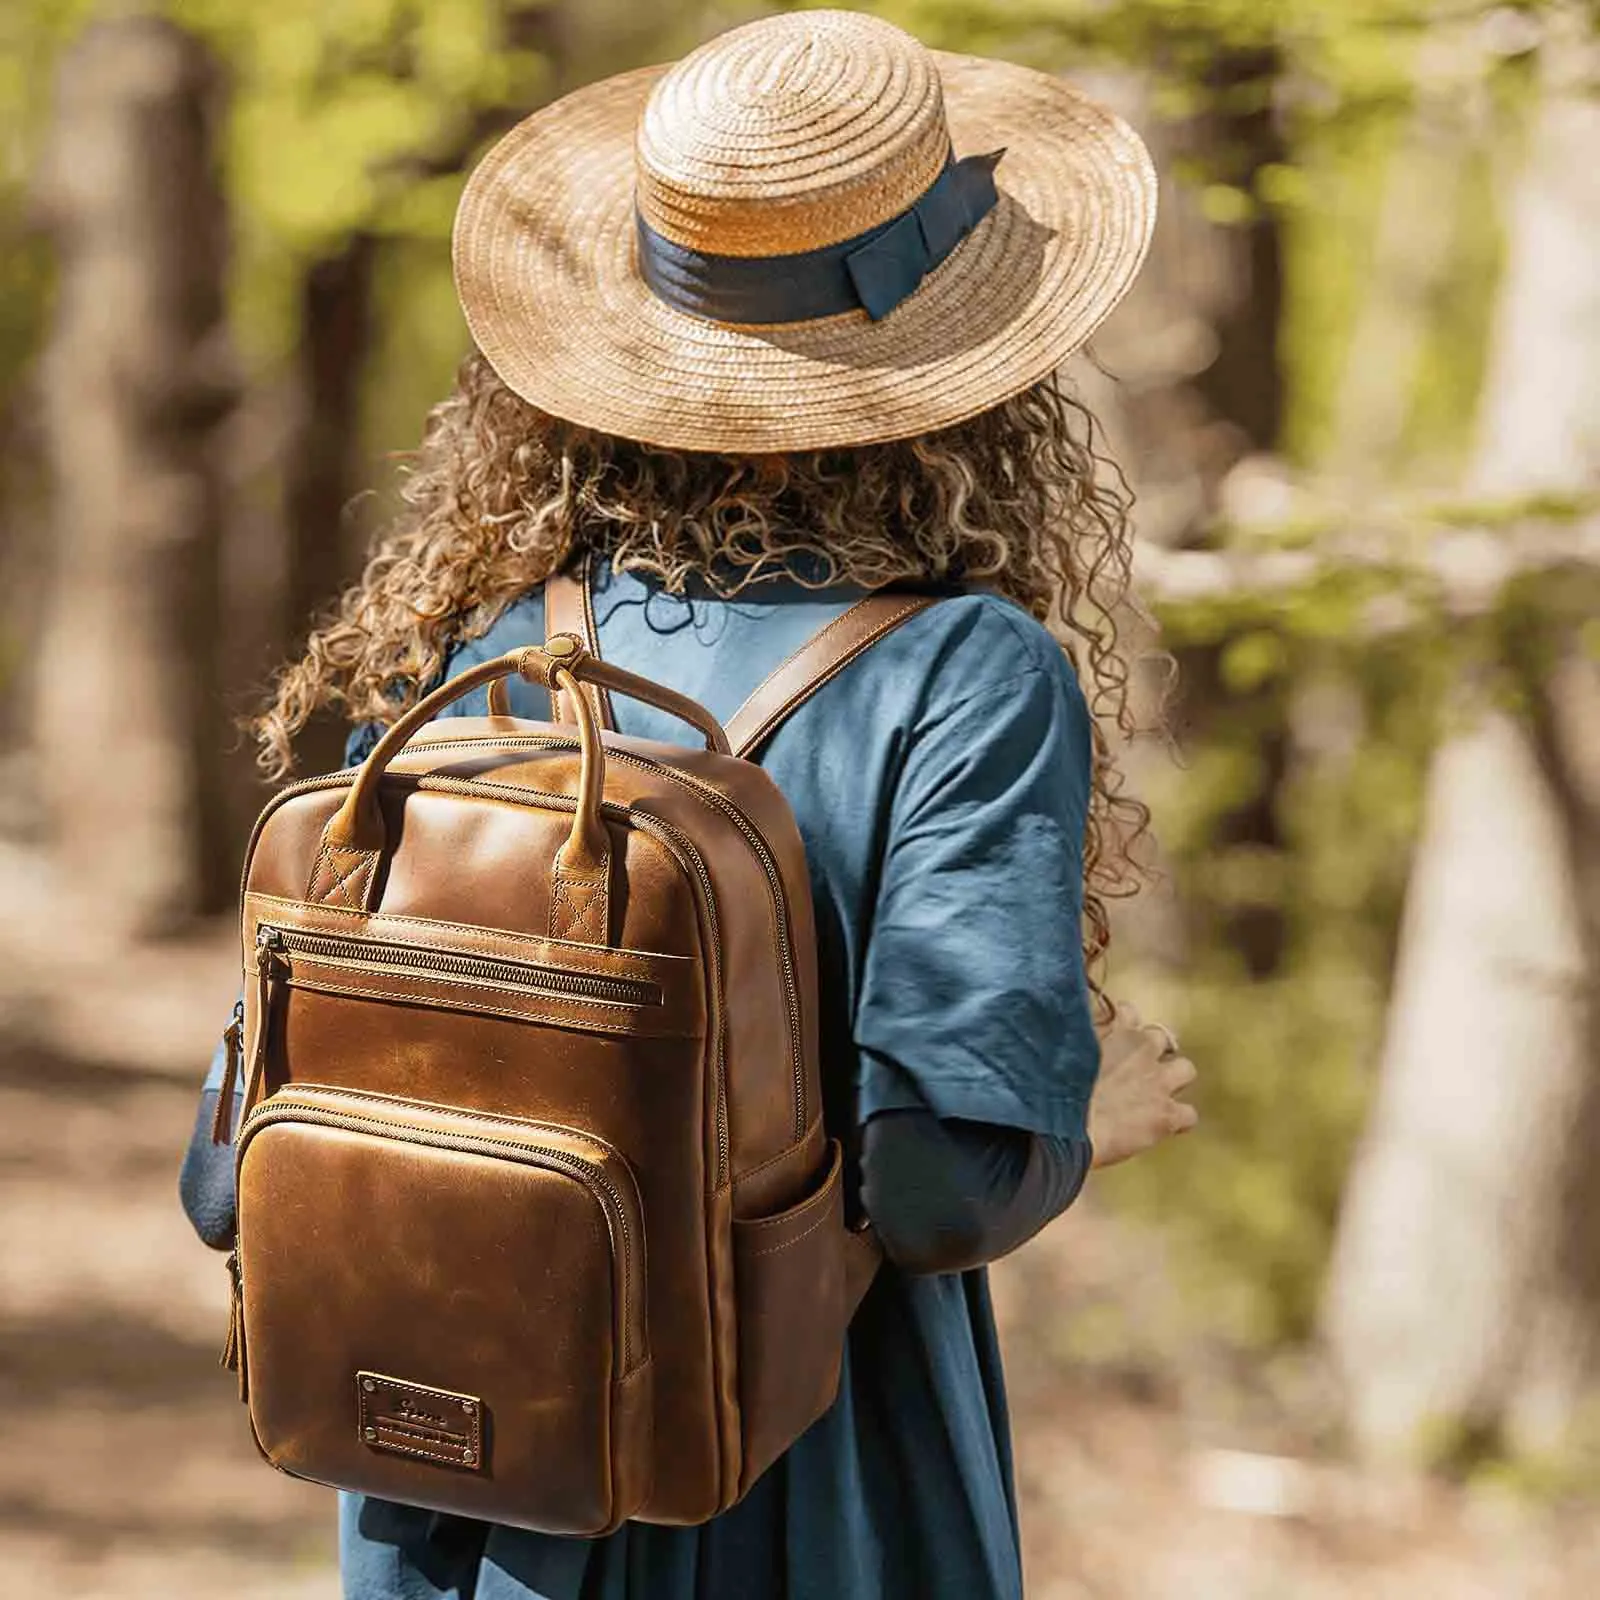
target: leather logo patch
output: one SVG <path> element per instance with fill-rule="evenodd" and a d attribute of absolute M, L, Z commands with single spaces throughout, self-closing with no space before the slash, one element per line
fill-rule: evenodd
<path fill-rule="evenodd" d="M 482 1436 L 483 1404 L 478 1397 L 426 1386 L 364 1370 L 356 1375 L 361 1439 L 370 1447 L 476 1471 L 483 1467 Z"/>

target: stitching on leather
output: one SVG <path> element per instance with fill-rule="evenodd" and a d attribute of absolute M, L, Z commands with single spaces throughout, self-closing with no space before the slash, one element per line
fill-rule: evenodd
<path fill-rule="evenodd" d="M 852 605 L 800 645 L 781 661 L 756 687 L 730 718 L 729 722 L 736 722 L 744 707 L 757 699 L 767 687 L 775 682 L 810 650 L 821 645 L 835 629 L 842 627 L 852 615 L 856 608 Z"/>
<path fill-rule="evenodd" d="M 382 1449 L 389 1452 L 400 1453 L 437 1464 L 450 1464 L 472 1470 L 458 1455 L 453 1459 L 447 1456 L 420 1450 L 410 1446 L 385 1441 L 381 1445 Z M 368 1425 L 363 1421 L 361 1425 L 364 1429 Z"/>
<path fill-rule="evenodd" d="M 348 916 L 359 916 L 373 925 L 400 924 L 425 928 L 445 929 L 479 937 L 494 936 L 533 944 L 556 943 L 570 944 L 576 950 L 593 953 L 596 946 L 538 935 L 391 912 L 371 912 L 363 909 L 336 905 L 322 906 L 317 908 Z M 656 975 L 652 963 L 681 963 L 686 966 L 698 966 L 700 958 L 670 953 L 608 949 L 605 954 L 620 964 L 625 963 L 639 976 L 652 977 Z M 246 898 L 292 908 L 302 907 L 310 902 L 251 889 Z"/>
<path fill-rule="evenodd" d="M 800 646 L 773 670 L 753 694 L 759 693 L 762 687 L 775 680 L 792 665 L 799 661 L 811 650 L 821 645 L 832 632 L 848 622 L 856 608 L 851 607 Z M 920 597 L 909 600 L 871 630 L 845 659 L 847 661 L 878 638 L 882 632 L 908 614 L 923 607 L 924 602 Z"/>
<path fill-rule="evenodd" d="M 311 883 L 308 889 L 308 899 L 362 911 L 366 883 L 360 880 L 364 870 L 370 870 L 374 859 L 365 853 L 337 851 L 324 841 L 314 865 Z M 349 868 L 340 869 L 335 859 L 336 855 L 355 857 Z M 325 873 L 329 881 L 323 886 L 322 880 Z"/>
<path fill-rule="evenodd" d="M 799 687 L 765 718 L 749 741 L 741 741 L 744 746 L 765 737 L 794 710 L 836 677 L 905 617 L 926 608 L 921 602 L 911 602 L 899 608 L 868 633 L 843 655 L 831 663 L 814 678 Z"/>
<path fill-rule="evenodd" d="M 555 931 L 559 912 L 563 914 L 560 932 L 569 938 L 590 943 L 604 943 L 607 930 L 603 924 L 608 910 L 607 883 L 573 878 L 557 872 L 554 878 L 551 907 L 551 928 Z M 598 928 L 593 925 L 598 921 L 602 924 Z"/>
<path fill-rule="evenodd" d="M 828 1201 L 838 1188 L 835 1166 L 831 1166 L 820 1187 L 809 1197 L 777 1216 L 740 1221 L 739 1227 L 748 1231 L 787 1226 L 799 1220 L 813 1207 Z"/>
<path fill-rule="evenodd" d="M 591 558 L 586 558 L 578 585 L 581 597 L 582 633 L 586 647 L 597 661 L 601 660 L 597 621 L 593 607 L 593 598 L 590 577 Z M 602 729 L 615 731 L 615 716 L 609 693 L 602 684 L 588 685 L 593 692 L 593 706 Z"/>
<path fill-rule="evenodd" d="M 374 1400 L 364 1389 L 359 1391 L 359 1424 L 364 1428 L 369 1425 L 380 1426 L 392 1420 L 387 1415 L 373 1412 Z M 407 1380 L 396 1380 L 405 1387 L 441 1400 L 451 1401 L 460 1399 L 456 1394 L 425 1385 L 412 1383 Z M 481 1443 L 481 1412 L 475 1412 L 469 1425 L 468 1435 L 475 1454 L 479 1451 Z M 404 1444 L 390 1447 L 427 1456 L 427 1452 L 410 1451 Z M 429 1459 L 440 1459 L 435 1456 L 428 1456 Z"/>
<path fill-rule="evenodd" d="M 769 673 L 763 684 L 776 678 L 795 662 L 805 655 L 808 650 L 821 644 L 831 633 L 847 624 L 860 602 L 855 602 L 828 623 L 820 630 L 799 645 Z M 759 693 L 762 686 L 758 686 L 755 693 Z"/>
<path fill-rule="evenodd" d="M 598 641 L 597 622 L 593 607 L 592 591 L 589 579 L 591 558 L 586 556 L 580 577 L 576 580 L 581 602 L 581 628 L 586 647 L 593 653 L 598 653 Z M 604 692 L 596 686 L 597 692 Z"/>
<path fill-rule="evenodd" d="M 596 928 L 592 925 L 602 917 L 607 908 L 608 900 L 604 885 L 565 878 L 559 874 L 554 878 L 551 905 L 551 927 L 565 937 L 589 943 L 604 943 L 605 927 Z"/>
<path fill-rule="evenodd" d="M 519 992 L 524 986 L 495 983 L 491 980 L 457 978 L 429 972 L 417 975 L 415 981 L 428 984 L 442 984 L 476 991 Z M 640 1005 L 622 1001 L 603 1000 L 591 997 L 567 999 L 561 996 L 547 995 L 547 999 L 581 1008 L 596 1008 L 619 1009 L 629 1013 L 652 1008 L 653 1005 L 664 1005 L 664 1001 Z M 298 959 L 309 965 L 345 969 L 350 963 L 302 955 Z M 398 975 L 390 973 L 384 975 L 391 978 Z"/>
<path fill-rule="evenodd" d="M 353 909 L 362 909 L 365 884 L 358 881 L 365 870 L 371 869 L 371 857 L 359 856 L 347 870 L 341 872 L 333 860 L 333 851 L 329 851 L 329 869 L 332 879 L 324 898 L 330 901 L 339 900 Z"/>
<path fill-rule="evenodd" d="M 536 1119 L 467 1110 L 440 1103 L 323 1083 L 308 1079 L 293 1086 L 300 1089 L 315 1089 L 364 1100 L 436 1111 L 453 1119 L 541 1128 L 589 1142 L 608 1153 L 620 1162 L 628 1173 L 642 1212 L 642 1202 L 631 1168 L 616 1146 L 592 1131 L 574 1128 L 568 1125 Z"/>
<path fill-rule="evenodd" d="M 364 907 L 367 893 L 376 864 L 376 858 L 369 856 L 354 869 L 343 881 L 344 888 L 347 893 L 352 906 Z"/>
<path fill-rule="evenodd" d="M 748 1250 L 744 1253 L 751 1258 L 755 1258 L 775 1254 L 791 1248 L 827 1224 L 831 1217 L 831 1210 L 814 1221 L 803 1231 L 782 1242 L 754 1250 Z"/>
<path fill-rule="evenodd" d="M 535 1009 L 517 1010 L 485 1004 L 453 1006 L 446 997 L 435 997 L 435 1003 L 445 1009 L 469 1010 L 475 1014 L 501 1016 L 512 1020 L 562 1026 L 580 1025 L 585 1019 L 561 1013 L 552 1013 Z M 401 993 L 378 988 L 361 988 L 320 982 L 302 983 L 297 987 L 320 993 L 343 995 L 359 998 L 391 1000 L 412 1005 L 426 1003 L 427 997 L 414 993 Z M 670 1032 L 640 1027 L 630 1015 L 591 1019 L 597 1026 L 603 1022 L 607 1024 L 603 1031 L 636 1035 L 646 1038 L 697 1039 L 704 1036 L 699 1034 Z M 591 1003 L 573 1001 L 564 1003 L 579 1009 Z"/>
<path fill-rule="evenodd" d="M 776 1154 L 751 1167 L 743 1169 L 732 1177 L 736 1184 L 792 1157 L 821 1124 L 822 1119 L 818 1118 L 811 1122 L 799 1139 Z"/>
<path fill-rule="evenodd" d="M 325 839 L 321 841 L 317 856 L 314 860 L 308 882 L 306 896 L 307 901 L 316 901 L 319 897 L 318 887 L 328 860 L 329 847 Z"/>

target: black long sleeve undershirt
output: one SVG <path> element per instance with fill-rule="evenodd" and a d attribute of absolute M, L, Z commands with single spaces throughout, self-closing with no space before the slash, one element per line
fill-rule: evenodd
<path fill-rule="evenodd" d="M 930 1274 L 964 1271 L 997 1260 L 1032 1237 L 1076 1199 L 1092 1162 L 1088 1141 L 1053 1137 L 985 1123 L 940 1118 L 922 1108 L 883 1112 L 867 1121 L 861 1141 L 862 1202 L 889 1259 L 907 1273 Z"/>

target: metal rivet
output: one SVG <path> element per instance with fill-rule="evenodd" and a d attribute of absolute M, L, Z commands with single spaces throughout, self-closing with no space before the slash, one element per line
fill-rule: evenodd
<path fill-rule="evenodd" d="M 472 1464 L 475 1458 L 473 1450 L 469 1448 L 464 1448 L 462 1452 L 463 1461 L 468 1464 Z"/>
<path fill-rule="evenodd" d="M 470 1414 L 475 1410 L 474 1402 L 470 1400 L 462 1400 L 462 1408 L 464 1412 Z"/>
<path fill-rule="evenodd" d="M 377 1437 L 377 1430 L 373 1427 L 368 1427 L 364 1429 L 364 1438 L 369 1441 L 375 1441 Z"/>
<path fill-rule="evenodd" d="M 363 1389 L 368 1392 L 373 1392 L 376 1386 L 374 1381 L 371 1378 L 363 1380 Z"/>

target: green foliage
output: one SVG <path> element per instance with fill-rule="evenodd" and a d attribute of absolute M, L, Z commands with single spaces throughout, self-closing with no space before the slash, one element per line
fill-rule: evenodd
<path fill-rule="evenodd" d="M 54 0 L 49 4 L 0 6 L 0 404 L 10 400 L 35 354 L 47 312 L 51 279 L 49 253 L 31 224 L 37 197 L 32 191 L 42 129 L 49 111 L 53 61 L 63 42 L 73 36 L 90 8 L 90 0 Z"/>
<path fill-rule="evenodd" d="M 169 11 L 211 44 L 231 67 L 232 98 L 225 157 L 237 224 L 236 324 L 246 349 L 260 362 L 282 357 L 298 339 L 298 294 L 302 274 L 315 259 L 335 253 L 357 232 L 426 240 L 444 253 L 461 169 L 501 107 L 536 105 L 550 87 L 550 61 L 539 51 L 517 42 L 519 27 L 545 9 L 498 0 L 288 0 L 268 7 L 241 6 L 234 0 L 170 0 Z M 465 337 L 452 316 L 457 345 Z"/>
<path fill-rule="evenodd" d="M 1171 1227 L 1195 1300 L 1232 1340 L 1263 1347 L 1305 1336 L 1311 1328 L 1349 1152 L 1360 1127 L 1381 1032 L 1394 931 L 1445 674 L 1418 668 L 1432 631 L 1368 644 L 1328 626 L 1337 608 L 1315 595 L 1277 609 L 1275 627 L 1255 608 L 1194 608 L 1168 616 L 1169 639 L 1188 669 L 1200 674 L 1207 654 L 1216 657 L 1221 696 L 1209 709 L 1193 759 L 1150 796 L 1183 916 L 1182 968 L 1167 978 L 1150 974 L 1159 1003 L 1202 1068 L 1203 1134 L 1109 1176 L 1112 1198 Z M 1270 919 L 1282 943 L 1279 957 L 1267 973 L 1250 971 L 1234 934 L 1240 916 Z M 1265 804 L 1271 811 L 1265 837 L 1240 836 L 1229 821 Z M 1288 728 L 1287 770 L 1264 752 Z"/>
<path fill-rule="evenodd" d="M 457 166 L 476 142 L 476 118 L 486 110 L 509 104 L 536 104 L 548 82 L 548 62 L 536 51 L 513 44 L 506 25 L 517 8 L 501 0 L 282 0 L 269 7 L 242 7 L 233 0 L 171 0 L 170 13 L 210 42 L 233 67 L 234 101 L 229 140 L 230 186 L 241 213 L 253 226 L 308 255 L 334 247 L 352 232 L 394 227 L 391 210 L 438 161 Z M 436 221 L 426 233 L 440 237 Z"/>
<path fill-rule="evenodd" d="M 1491 155 L 1482 145 L 1468 144 L 1459 154 L 1462 170 L 1455 199 L 1452 236 L 1445 258 L 1447 267 L 1420 319 L 1422 340 L 1412 378 L 1411 410 L 1400 443 L 1402 457 L 1429 465 L 1437 476 L 1463 464 L 1488 360 L 1495 295 L 1500 279 L 1503 248 Z"/>
<path fill-rule="evenodd" d="M 1287 596 L 1245 596 L 1161 609 L 1165 633 L 1201 703 L 1191 707 L 1192 754 L 1152 786 L 1149 798 L 1181 909 L 1182 953 L 1172 968 L 1118 974 L 1114 987 L 1173 1025 L 1200 1066 L 1204 1133 L 1105 1176 L 1105 1193 L 1170 1231 L 1193 1302 L 1228 1339 L 1264 1349 L 1311 1333 L 1349 1155 L 1361 1127 L 1382 1040 L 1388 981 L 1429 760 L 1443 729 L 1453 686 L 1468 674 L 1493 681 L 1524 711 L 1569 643 L 1596 636 L 1600 578 L 1590 567 L 1533 572 L 1508 584 L 1497 606 L 1482 617 L 1450 617 L 1430 584 L 1389 571 L 1323 573 Z M 1268 971 L 1250 971 L 1237 936 L 1241 918 L 1268 919 L 1281 944 Z M 1360 624 L 1365 606 L 1382 595 L 1403 597 L 1413 620 L 1403 631 L 1374 632 Z"/>
<path fill-rule="evenodd" d="M 1278 348 L 1288 382 L 1283 444 L 1288 457 L 1303 468 L 1323 457 L 1332 441 L 1350 341 L 1371 281 L 1372 257 L 1383 192 L 1382 179 L 1404 131 L 1402 110 L 1389 105 L 1363 117 L 1323 120 L 1302 130 L 1296 146 L 1304 189 L 1312 199 L 1286 216 L 1282 240 L 1285 280 L 1285 307 Z"/>
<path fill-rule="evenodd" d="M 1163 93 L 1162 109 L 1184 118 L 1206 109 L 1247 110 L 1237 96 L 1261 93 L 1259 85 L 1220 86 L 1215 71 L 1223 55 L 1270 52 L 1321 94 L 1303 94 L 1303 110 L 1320 116 L 1348 115 L 1352 108 L 1409 102 L 1412 92 L 1411 49 L 1426 30 L 1440 24 L 1440 8 L 1428 0 L 993 0 L 891 0 L 874 8 L 941 47 L 981 53 L 991 51 L 1057 68 L 1106 58 L 1129 63 L 1154 76 Z"/>
<path fill-rule="evenodd" d="M 434 265 L 447 260 L 449 230 L 460 169 L 497 119 L 543 99 L 551 83 L 551 61 L 532 43 L 548 6 L 507 0 L 281 0 L 265 6 L 231 0 L 167 0 L 156 6 L 208 42 L 227 67 L 229 110 L 222 156 L 235 229 L 231 295 L 235 338 L 255 371 L 268 372 L 290 354 L 299 339 L 300 292 L 307 269 L 360 232 L 426 242 Z M 41 145 L 55 59 L 99 7 L 90 0 L 51 0 L 29 6 L 0 7 L 0 83 L 0 145 L 11 195 L 0 189 L 0 217 L 15 226 L 18 195 Z M 36 345 L 44 304 L 30 277 L 23 296 L 5 298 L 22 331 L 0 312 L 0 383 Z M 459 314 L 433 297 L 425 347 L 449 340 L 458 354 L 466 345 Z M 6 278 L 33 269 L 6 252 Z M 403 384 L 417 413 L 427 397 Z M 428 363 L 428 382 L 439 383 L 437 363 Z M 401 437 L 415 438 L 416 416 Z"/>

